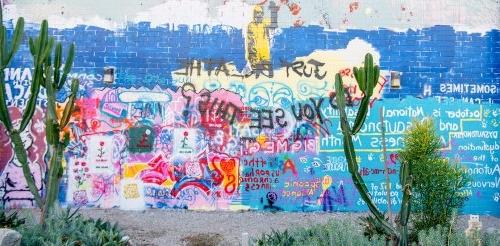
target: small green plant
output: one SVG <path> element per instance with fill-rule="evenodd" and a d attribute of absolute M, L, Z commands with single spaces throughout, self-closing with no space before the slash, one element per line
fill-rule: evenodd
<path fill-rule="evenodd" d="M 267 234 L 263 234 L 261 238 L 257 240 L 257 245 L 261 246 L 268 245 L 286 246 L 293 245 L 295 241 L 295 237 L 291 236 L 288 230 L 280 231 L 279 231 L 272 229 L 271 233 Z"/>
<path fill-rule="evenodd" d="M 412 223 L 416 234 L 423 230 L 427 230 L 438 225 L 447 228 L 451 227 L 451 222 L 454 212 L 462 207 L 466 198 L 460 193 L 470 179 L 458 164 L 452 163 L 441 155 L 441 144 L 440 139 L 435 130 L 432 120 L 428 119 L 421 121 L 414 121 L 412 125 L 406 132 L 404 138 L 404 148 L 398 152 L 400 161 L 409 163 L 413 177 Z"/>
<path fill-rule="evenodd" d="M 124 236 L 120 228 L 115 224 L 99 219 L 94 219 L 86 218 L 74 211 L 68 209 L 64 211 L 58 210 L 53 210 L 46 219 L 45 228 L 40 224 L 32 221 L 22 226 L 18 229 L 22 236 L 22 245 L 110 245 L 128 245 L 129 241 L 128 237 Z"/>
<path fill-rule="evenodd" d="M 2 209 L 0 209 L 0 228 L 10 228 L 14 229 L 24 224 L 25 223 L 25 219 L 24 218 L 20 218 L 17 212 L 13 212 L 7 215 L 7 213 Z"/>
<path fill-rule="evenodd" d="M 429 246 L 440 246 L 444 245 L 463 246 L 493 246 L 500 245 L 500 233 L 498 230 L 491 232 L 484 232 L 482 233 L 477 231 L 468 236 L 462 231 L 459 231 L 454 228 L 451 231 L 448 227 L 444 227 L 440 225 L 424 230 L 418 231 L 418 245 Z"/>
<path fill-rule="evenodd" d="M 350 221 L 345 221 L 331 220 L 326 224 L 321 224 L 315 225 L 309 228 L 298 228 L 290 230 L 279 231 L 273 230 L 268 234 L 264 234 L 259 238 L 255 239 L 254 242 L 256 245 L 263 246 L 279 245 L 286 246 L 298 245 L 325 246 L 348 245 L 386 245 L 385 239 L 377 237 L 374 237 L 370 239 L 362 235 L 361 231 Z"/>
<path fill-rule="evenodd" d="M 363 236 L 359 227 L 354 224 L 350 221 L 335 220 L 331 220 L 326 224 L 320 224 L 307 228 L 298 228 L 281 231 L 273 230 L 271 232 L 253 240 L 255 245 L 264 246 L 285 245 L 289 246 L 296 245 L 332 246 L 343 245 L 382 245 L 389 245 L 386 238 L 375 235 L 371 238 Z M 417 234 L 418 238 L 410 245 L 435 246 L 444 246 L 442 245 L 451 246 L 492 246 L 500 245 L 500 231 L 496 230 L 491 232 L 477 232 L 468 236 L 461 230 L 457 230 L 454 224 L 452 229 L 438 225 L 438 226 L 421 231 Z"/>

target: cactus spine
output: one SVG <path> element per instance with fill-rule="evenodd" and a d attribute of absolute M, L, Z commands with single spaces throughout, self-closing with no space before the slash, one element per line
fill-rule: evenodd
<path fill-rule="evenodd" d="M 366 118 L 370 102 L 370 98 L 373 94 L 373 91 L 378 81 L 380 70 L 378 66 L 373 64 L 373 60 L 372 55 L 368 53 L 365 57 L 364 67 L 359 68 L 355 67 L 353 70 L 360 89 L 365 94 L 361 101 L 352 129 L 349 123 L 345 109 L 346 101 L 342 78 L 338 72 L 335 78 L 336 100 L 337 106 L 339 111 L 341 127 L 344 143 L 344 151 L 348 164 L 348 168 L 355 186 L 360 194 L 361 198 L 366 202 L 370 211 L 374 217 L 374 221 L 378 227 L 382 228 L 386 234 L 391 236 L 400 245 L 408 245 L 408 230 L 407 226 L 410 210 L 411 186 L 411 176 L 410 169 L 407 163 L 402 163 L 400 171 L 400 182 L 403 188 L 403 201 L 397 221 L 398 228 L 394 228 L 386 219 L 385 216 L 374 203 L 363 179 L 359 173 L 359 166 L 357 162 L 352 138 L 361 128 Z"/>

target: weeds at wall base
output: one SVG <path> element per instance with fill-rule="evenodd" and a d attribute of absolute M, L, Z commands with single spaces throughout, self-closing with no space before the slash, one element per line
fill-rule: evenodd
<path fill-rule="evenodd" d="M 86 218 L 79 214 L 77 210 L 72 211 L 69 208 L 65 210 L 55 210 L 49 214 L 45 222 L 45 226 L 38 223 L 33 216 L 27 218 L 26 223 L 16 228 L 22 235 L 22 240 L 21 245 L 130 245 L 129 238 L 122 233 L 121 229 L 117 225 L 101 219 L 96 219 Z"/>
<path fill-rule="evenodd" d="M 315 225 L 309 228 L 297 228 L 290 230 L 279 231 L 273 230 L 269 233 L 253 239 L 254 245 L 263 246 L 280 245 L 284 246 L 303 245 L 327 246 L 346 245 L 393 245 L 393 242 L 387 240 L 382 236 L 374 234 L 371 238 L 364 236 L 360 229 L 350 221 L 330 220 L 327 224 L 321 225 Z M 440 226 L 419 232 L 416 241 L 410 242 L 410 245 L 434 246 L 450 245 L 467 246 L 487 246 L 500 245 L 500 231 L 488 232 L 482 232 L 476 231 L 468 236 L 462 231 L 456 230 L 454 227 L 451 231 L 447 228 Z"/>

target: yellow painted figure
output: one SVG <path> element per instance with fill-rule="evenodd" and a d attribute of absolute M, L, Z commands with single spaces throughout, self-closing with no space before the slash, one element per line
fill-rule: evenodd
<path fill-rule="evenodd" d="M 254 7 L 253 14 L 253 21 L 249 23 L 247 31 L 246 50 L 246 57 L 252 68 L 255 69 L 270 64 L 270 46 L 269 29 L 275 28 L 276 21 L 273 22 L 269 19 L 264 19 L 264 11 L 262 5 L 258 5 Z"/>

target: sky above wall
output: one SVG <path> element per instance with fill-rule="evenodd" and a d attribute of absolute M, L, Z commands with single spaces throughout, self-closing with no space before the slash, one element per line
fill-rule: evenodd
<path fill-rule="evenodd" d="M 460 31 L 475 32 L 483 33 L 492 29 L 500 29 L 500 0 L 374 0 L 370 1 L 342 0 L 310 0 L 306 1 L 288 0 L 275 0 L 276 4 L 280 7 L 278 14 L 278 26 L 283 27 L 298 25 L 320 25 L 326 28 L 335 30 L 356 29 L 372 30 L 382 27 L 395 30 L 419 29 L 436 25 L 449 25 Z M 76 0 L 4 0 L 6 7 L 5 15 L 6 19 L 13 19 L 23 15 L 29 22 L 37 23 L 44 19 L 48 19 L 51 27 L 64 28 L 70 28 L 80 24 L 96 26 L 112 30 L 125 27 L 128 22 L 150 22 L 154 26 L 166 24 L 202 24 L 217 25 L 222 24 L 244 29 L 251 19 L 253 5 L 263 2 L 265 7 L 269 6 L 269 0 L 149 0 L 145 1 L 131 0 L 88 0 L 84 1 Z"/>

